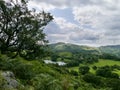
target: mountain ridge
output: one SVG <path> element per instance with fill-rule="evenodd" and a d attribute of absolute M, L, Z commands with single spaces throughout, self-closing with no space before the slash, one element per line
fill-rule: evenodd
<path fill-rule="evenodd" d="M 120 45 L 109 45 L 97 47 L 93 47 L 84 45 L 78 45 L 70 43 L 58 42 L 59 43 L 50 44 L 49 46 L 52 51 L 57 52 L 80 52 L 91 53 L 95 54 L 93 53 L 98 54 L 102 54 L 100 53 L 104 54 L 102 53 L 113 55 L 119 57 L 120 57 Z"/>

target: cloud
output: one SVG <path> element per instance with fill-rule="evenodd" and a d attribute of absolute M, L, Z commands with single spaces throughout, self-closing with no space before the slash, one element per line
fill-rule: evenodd
<path fill-rule="evenodd" d="M 66 19 L 59 17 L 56 18 L 56 16 L 53 21 L 54 22 L 51 22 L 47 27 L 46 25 L 45 32 L 45 33 L 50 34 L 66 34 L 73 31 L 77 30 L 79 28 L 80 27 L 76 25 L 76 24 L 68 22 Z"/>
<path fill-rule="evenodd" d="M 44 31 L 47 35 L 47 39 L 49 39 L 51 43 L 52 42 L 69 42 L 70 40 L 69 41 L 70 37 L 69 39 L 71 33 L 77 31 L 75 30 L 79 30 L 79 26 L 78 26 L 75 24 L 69 22 L 65 19 L 60 17 L 55 18 L 57 17 L 55 17 L 54 21 L 49 24 L 45 29 Z"/>
<path fill-rule="evenodd" d="M 82 7 L 74 7 L 73 9 L 74 19 L 78 21 L 80 24 L 81 25 L 92 25 L 93 26 L 97 23 L 97 19 L 102 13 L 101 14 L 101 9 L 99 7 L 95 6 L 86 6 Z"/>
<path fill-rule="evenodd" d="M 29 9 L 33 9 L 34 8 L 38 11 L 44 10 L 47 11 L 55 9 L 55 6 L 54 6 L 50 4 L 49 3 L 36 1 L 30 0 L 28 4 Z"/>
<path fill-rule="evenodd" d="M 59 25 L 61 29 L 74 29 L 78 27 L 77 25 L 69 22 L 65 19 L 60 17 L 56 17 L 58 18 L 55 18 L 55 23 Z"/>
<path fill-rule="evenodd" d="M 83 40 L 94 41 L 99 40 L 100 36 L 99 33 L 96 33 L 92 31 L 86 30 L 82 30 L 80 31 L 71 33 L 70 38 L 72 40 L 80 41 Z"/>
<path fill-rule="evenodd" d="M 55 20 L 50 24 L 46 27 L 45 31 L 47 34 L 47 39 L 49 39 L 49 41 L 54 43 L 57 42 L 70 42 L 74 43 L 76 42 L 81 43 L 81 40 L 83 44 L 85 44 L 89 42 L 93 42 L 92 43 L 97 41 L 101 37 L 100 33 L 97 33 L 89 29 L 88 31 L 88 29 L 84 30 L 82 28 L 75 24 L 71 23 L 67 21 L 63 18 L 59 17 L 60 18 L 55 18 Z"/>
<path fill-rule="evenodd" d="M 101 0 L 99 1 L 91 0 L 92 4 L 91 6 L 91 4 L 87 4 L 79 7 L 74 7 L 73 9 L 74 19 L 78 21 L 82 27 L 84 29 L 88 28 L 85 26 L 89 26 L 89 28 L 90 28 L 95 32 L 99 33 L 99 35 L 102 36 L 98 39 L 100 40 L 97 40 L 96 44 L 104 45 L 109 44 L 120 44 L 120 39 L 119 41 L 120 35 L 120 25 L 119 27 L 120 23 L 120 16 L 119 18 L 120 12 L 120 1 L 118 0 Z M 87 37 L 86 35 L 86 39 L 89 35 L 89 33 Z"/>
<path fill-rule="evenodd" d="M 47 34 L 47 37 L 50 42 L 58 42 L 60 41 L 80 44 L 97 45 L 117 44 L 120 44 L 120 39 L 119 41 L 120 35 L 120 12 L 120 0 L 73 0 L 75 1 L 71 0 L 67 1 L 68 0 L 32 0 L 31 2 L 30 0 L 29 7 L 31 8 L 35 7 L 37 10 L 41 10 L 43 9 L 47 11 L 52 12 L 54 17 L 54 21 L 49 24 L 45 29 L 45 33 Z M 66 10 L 70 10 L 66 13 L 70 13 L 68 14 L 65 13 L 65 12 Z M 54 15 L 54 13 L 60 12 L 60 13 Z M 58 16 L 55 16 L 56 15 Z"/>

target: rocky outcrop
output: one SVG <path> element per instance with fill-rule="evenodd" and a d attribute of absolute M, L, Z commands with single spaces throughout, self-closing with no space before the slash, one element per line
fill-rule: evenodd
<path fill-rule="evenodd" d="M 1 88 L 8 88 L 12 90 L 12 89 L 16 89 L 21 86 L 22 86 L 16 79 L 13 73 L 14 72 L 8 71 L 4 71 L 6 72 L 1 72 L 0 75 L 1 73 L 1 77 L 4 82 L 5 83 L 1 83 L 4 85 L 1 85 Z"/>

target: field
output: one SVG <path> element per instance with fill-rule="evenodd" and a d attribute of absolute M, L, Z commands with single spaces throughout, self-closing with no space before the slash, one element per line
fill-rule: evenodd
<path fill-rule="evenodd" d="M 87 64 L 90 68 L 90 72 L 92 73 L 96 73 L 94 72 L 96 71 L 91 68 L 94 66 L 100 67 L 108 65 L 109 66 L 115 65 L 119 65 L 120 67 L 120 61 L 111 60 L 105 59 L 100 59 L 99 62 L 92 64 Z M 74 67 L 70 68 L 70 70 L 73 70 L 78 71 L 79 67 Z M 115 70 L 114 72 L 119 74 L 120 76 L 120 70 Z M 82 65 L 84 64 L 79 64 Z"/>
<path fill-rule="evenodd" d="M 98 66 L 99 67 L 107 65 L 109 66 L 116 65 L 120 65 L 120 61 L 110 60 L 104 59 L 100 59 L 99 62 L 89 65 L 92 66 Z"/>

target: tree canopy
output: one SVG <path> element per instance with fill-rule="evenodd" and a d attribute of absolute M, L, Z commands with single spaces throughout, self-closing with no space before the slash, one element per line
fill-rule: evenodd
<path fill-rule="evenodd" d="M 44 27 L 53 19 L 52 15 L 49 13 L 45 13 L 47 12 L 42 11 L 38 13 L 35 9 L 31 10 L 28 9 L 27 2 L 26 0 L 11 0 L 8 2 L 4 1 L 0 1 L 0 49 L 1 53 L 5 54 L 14 53 L 14 57 L 18 55 L 28 58 L 34 58 L 40 56 L 40 53 L 43 53 L 43 48 L 46 44 L 48 42 L 45 38 L 46 35 L 45 34 L 43 31 Z"/>

